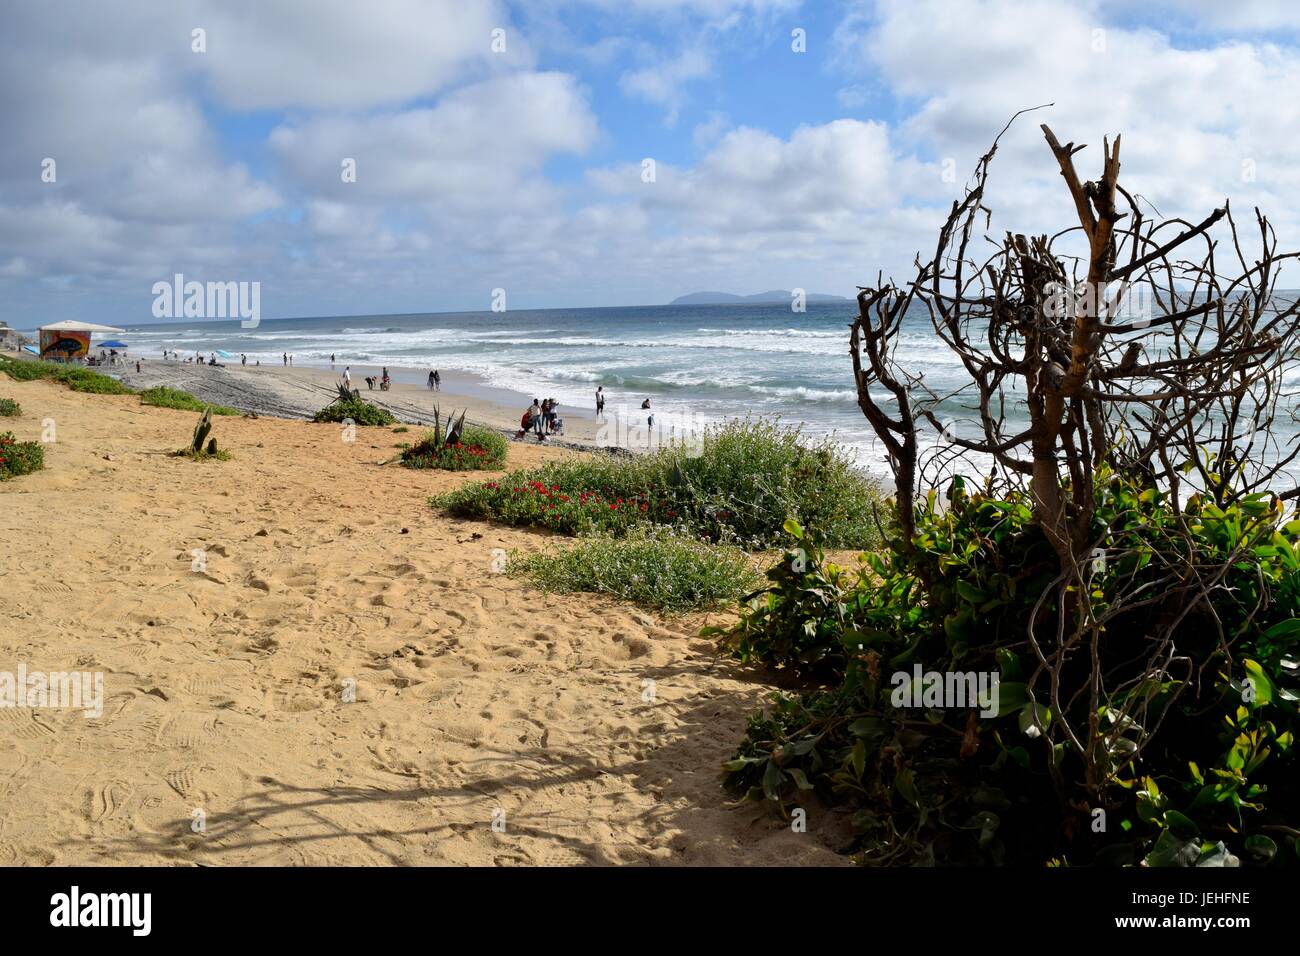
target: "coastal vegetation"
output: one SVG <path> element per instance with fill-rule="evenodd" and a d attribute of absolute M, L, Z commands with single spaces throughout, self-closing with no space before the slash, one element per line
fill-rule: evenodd
<path fill-rule="evenodd" d="M 213 414 L 227 416 L 240 415 L 240 410 L 222 405 L 210 405 L 196 398 L 188 392 L 164 386 L 157 386 L 145 389 L 139 393 L 142 404 L 159 407 L 190 411 L 202 411 L 210 407 Z"/>
<path fill-rule="evenodd" d="M 17 381 L 27 381 L 46 379 L 61 383 L 75 391 L 103 394 L 134 394 L 132 390 L 115 379 L 81 366 L 51 362 L 16 360 L 0 356 L 0 371 Z"/>
<path fill-rule="evenodd" d="M 0 416 L 9 417 L 17 417 L 21 415 L 21 405 L 16 401 L 6 397 L 0 397 Z"/>
<path fill-rule="evenodd" d="M 473 470 L 496 470 L 504 467 L 508 449 L 507 439 L 498 432 L 489 428 L 467 424 L 462 427 L 454 441 L 450 441 L 436 428 L 427 433 L 422 440 L 405 448 L 401 456 L 402 465 L 412 468 L 437 468 L 456 471 Z"/>
<path fill-rule="evenodd" d="M 340 384 L 338 397 L 330 404 L 319 410 L 312 419 L 319 423 L 326 422 L 341 423 L 347 421 L 357 425 L 390 426 L 397 423 L 397 419 L 388 411 L 361 398 L 359 393 Z"/>
<path fill-rule="evenodd" d="M 0 480 L 7 480 L 42 469 L 44 462 L 44 449 L 40 443 L 18 441 L 12 432 L 0 433 Z"/>
<path fill-rule="evenodd" d="M 668 613 L 713 608 L 737 599 L 757 587 L 761 580 L 750 556 L 736 546 L 712 544 L 672 527 L 641 526 L 620 537 L 600 534 L 580 539 L 568 547 L 552 545 L 532 554 L 511 553 L 507 567 L 508 573 L 544 590 L 564 593 L 578 591 L 600 593 Z"/>
<path fill-rule="evenodd" d="M 1248 252 L 1226 205 L 1199 223 L 1150 221 L 1118 183 L 1119 141 L 1105 144 L 1102 177 L 1082 184 L 1073 166 L 1074 147 L 1042 127 L 1080 221 L 1054 238 L 1008 235 L 988 261 L 969 268 L 968 242 L 985 219 L 984 188 L 996 142 L 941 230 L 937 250 L 910 281 L 862 290 L 850 348 L 861 409 L 890 459 L 896 480 L 887 542 L 848 568 L 827 560 L 825 538 L 815 521 L 789 525 L 797 541 L 730 628 L 711 631 L 735 657 L 805 682 L 751 718 L 738 752 L 724 767 L 726 788 L 784 811 L 815 794 L 852 812 L 858 858 L 868 863 L 1177 866 L 1300 866 L 1300 618 L 1300 497 L 1283 468 L 1296 454 L 1272 436 L 1283 371 L 1300 353 L 1300 305 L 1275 293 L 1280 255 L 1267 219 L 1257 213 L 1259 247 Z M 943 400 L 894 358 L 904 315 L 920 312 L 970 375 L 964 398 L 975 426 L 962 432 L 935 412 Z M 1207 232 L 1221 221 L 1230 232 L 1221 257 Z M 966 479 L 970 452 L 994 463 Z M 1083 250 L 1073 257 L 1052 247 L 1064 235 Z M 937 433 L 937 451 L 921 455 L 924 430 Z"/>
<path fill-rule="evenodd" d="M 783 527 L 788 517 L 820 527 L 830 547 L 870 548 L 880 540 L 877 524 L 879 497 L 873 482 L 853 469 L 844 454 L 830 440 L 809 440 L 799 430 L 764 421 L 738 421 L 707 430 L 696 445 L 676 445 L 640 457 L 584 456 L 512 472 L 497 480 L 467 485 L 431 499 L 433 505 L 457 516 L 546 528 L 563 533 L 621 535 L 640 525 L 674 525 L 697 537 L 758 550 L 780 545 L 788 539 Z"/>

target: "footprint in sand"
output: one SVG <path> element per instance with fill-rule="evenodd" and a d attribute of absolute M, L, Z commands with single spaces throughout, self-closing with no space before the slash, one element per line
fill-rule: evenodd
<path fill-rule="evenodd" d="M 193 695 L 211 697 L 224 695 L 226 688 L 223 682 L 215 678 L 202 676 L 194 676 L 184 686 L 187 691 Z"/>
<path fill-rule="evenodd" d="M 182 797 L 187 797 L 195 790 L 196 774 L 194 767 L 183 767 L 178 769 L 169 770 L 164 774 L 164 778 L 168 785 Z"/>
<path fill-rule="evenodd" d="M 38 592 L 49 595 L 57 596 L 72 593 L 74 589 L 69 585 L 62 582 L 46 580 L 36 583 L 33 587 Z"/>
<path fill-rule="evenodd" d="M 165 726 L 162 733 L 165 740 L 173 745 L 186 749 L 192 749 L 200 746 L 205 743 L 210 735 L 206 732 L 203 714 L 184 714 L 171 719 Z"/>
<path fill-rule="evenodd" d="M 43 740 L 55 735 L 56 731 L 42 720 L 37 711 L 24 708 L 2 708 L 0 712 L 0 718 L 4 723 L 0 725 L 3 729 L 0 733 L 5 733 L 9 736 L 23 740 L 32 741 Z"/>
<path fill-rule="evenodd" d="M 92 823 L 98 823 L 116 816 L 133 794 L 133 789 L 129 783 L 119 780 L 111 780 L 94 788 L 89 798 L 88 815 Z"/>

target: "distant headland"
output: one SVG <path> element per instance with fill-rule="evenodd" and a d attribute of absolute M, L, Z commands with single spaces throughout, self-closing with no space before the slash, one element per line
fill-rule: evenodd
<path fill-rule="evenodd" d="M 704 305 L 738 303 L 788 303 L 792 296 L 792 290 L 771 290 L 749 295 L 739 295 L 725 292 L 707 291 L 693 293 L 681 296 L 671 301 L 668 305 Z M 805 302 L 834 302 L 849 301 L 846 297 L 835 295 L 815 293 L 806 293 Z"/>

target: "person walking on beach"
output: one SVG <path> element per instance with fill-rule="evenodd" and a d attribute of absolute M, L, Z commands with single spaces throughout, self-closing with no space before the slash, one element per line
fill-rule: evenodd
<path fill-rule="evenodd" d="M 282 361 L 284 366 L 288 367 L 288 355 L 286 351 L 282 356 Z"/>
<path fill-rule="evenodd" d="M 344 368 L 343 379 L 345 385 L 350 392 L 351 388 L 351 385 L 350 366 Z"/>
<path fill-rule="evenodd" d="M 331 357 L 330 359 L 331 363 L 331 367 L 334 367 L 336 361 L 336 357 L 334 353 L 331 353 Z"/>
<path fill-rule="evenodd" d="M 441 379 L 440 372 L 436 369 L 431 373 L 431 377 L 434 389 L 440 391 L 440 385 Z"/>
<path fill-rule="evenodd" d="M 643 402 L 641 408 L 651 412 L 648 416 L 648 427 L 653 428 L 654 420 L 654 416 L 651 410 L 651 402 L 649 398 L 646 398 Z"/>
<path fill-rule="evenodd" d="M 247 357 L 245 353 L 241 353 L 241 365 L 246 366 L 247 362 Z"/>
<path fill-rule="evenodd" d="M 605 405 L 606 397 L 603 391 L 603 386 L 598 386 L 595 394 L 596 406 L 596 413 L 598 417 L 603 415 L 603 410 Z"/>

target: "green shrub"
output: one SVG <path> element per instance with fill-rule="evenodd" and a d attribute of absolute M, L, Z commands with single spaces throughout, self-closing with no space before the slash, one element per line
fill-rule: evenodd
<path fill-rule="evenodd" d="M 12 432 L 0 433 L 0 480 L 6 480 L 39 470 L 44 466 L 44 450 L 41 444 L 36 442 L 18 442 Z"/>
<path fill-rule="evenodd" d="M 867 547 L 878 541 L 875 523 L 876 487 L 856 471 L 829 440 L 806 445 L 800 432 L 771 423 L 745 421 L 707 430 L 698 448 L 671 447 L 638 457 L 584 456 L 511 473 L 499 481 L 464 486 L 433 499 L 432 504 L 458 516 L 545 527 L 567 533 L 605 532 L 617 535 L 641 523 L 676 524 L 711 540 L 727 540 L 754 548 L 769 547 L 787 538 L 782 525 L 789 516 L 818 525 L 830 547 Z"/>
<path fill-rule="evenodd" d="M 958 482 L 944 508 L 931 495 L 918 510 L 917 536 L 865 557 L 856 573 L 831 567 L 810 534 L 770 576 L 770 589 L 744 606 L 739 623 L 721 634 L 727 647 L 742 660 L 782 667 L 829 684 L 828 689 L 778 696 L 769 712 L 753 717 L 736 757 L 725 766 L 728 789 L 781 806 L 804 789 L 853 807 L 862 858 L 876 863 L 1221 865 L 1234 857 L 1248 863 L 1299 863 L 1294 831 L 1300 826 L 1300 776 L 1293 735 L 1300 730 L 1300 694 L 1300 521 L 1266 496 L 1252 496 L 1225 511 L 1195 496 L 1178 512 L 1161 495 L 1104 478 L 1099 484 L 1096 537 L 1114 557 L 1089 571 L 1093 613 L 1105 622 L 1094 647 L 1078 647 L 1066 676 L 1087 675 L 1094 652 L 1107 679 L 1094 712 L 1086 695 L 1065 699 L 1066 714 L 1056 714 L 1026 624 L 1037 619 L 1046 634 L 1060 609 L 1043 598 L 1056 576 L 1054 552 L 1033 520 L 1029 501 L 968 496 Z M 924 672 L 997 674 L 997 715 L 933 706 L 908 711 L 896 695 L 918 666 Z M 1076 729 L 1096 720 L 1107 732 L 1100 806 L 1088 806 L 1073 792 L 1065 803 L 1052 780 L 1081 781 L 1083 763 L 1062 730 L 1062 716 Z M 1207 597 L 1193 600 L 1165 574 L 1185 561 L 1189 542 L 1199 567 L 1226 569 Z M 1173 623 L 1170 665 L 1161 679 L 1145 677 L 1154 634 Z M 1115 618 L 1105 617 L 1122 595 L 1130 602 Z M 1107 814 L 1104 833 L 1093 830 L 1098 808 Z"/>
<path fill-rule="evenodd" d="M 403 425 L 392 429 L 394 434 L 401 433 L 405 433 L 409 431 L 408 427 Z"/>
<path fill-rule="evenodd" d="M 317 422 L 342 422 L 350 419 L 355 425 L 379 425 L 386 426 L 395 424 L 397 419 L 387 410 L 354 396 L 349 399 L 337 399 L 329 405 L 317 412 L 312 421 Z"/>
<path fill-rule="evenodd" d="M 450 445 L 440 440 L 438 434 L 431 432 L 422 440 L 403 451 L 401 464 L 413 468 L 437 468 L 456 471 L 469 470 L 497 470 L 505 465 L 509 442 L 500 433 L 490 429 L 472 425 L 465 425 L 461 433 L 460 440 Z"/>
<path fill-rule="evenodd" d="M 547 591 L 569 592 L 576 591 L 600 593 L 658 610 L 678 612 L 715 607 L 726 601 L 734 600 L 753 589 L 761 579 L 747 554 L 736 547 L 710 543 L 667 528 L 640 528 L 620 538 L 601 536 L 582 538 L 570 547 L 551 546 L 539 553 L 524 555 L 512 552 L 507 571 Z"/>
<path fill-rule="evenodd" d="M 11 417 L 17 417 L 21 415 L 21 407 L 18 402 L 12 399 L 0 397 L 0 416 Z"/>
<path fill-rule="evenodd" d="M 182 457 L 196 462 L 213 461 L 226 461 L 232 459 L 230 453 L 223 449 L 214 450 L 204 449 L 196 451 L 191 448 L 177 450 L 172 453 L 172 457 Z"/>
<path fill-rule="evenodd" d="M 0 357 L 0 371 L 19 381 L 29 381 L 39 379 L 49 379 L 65 385 L 75 391 L 105 394 L 134 394 L 132 390 L 115 379 L 81 366 L 42 361 L 24 361 Z"/>
<path fill-rule="evenodd" d="M 190 411 L 202 411 L 206 408 L 211 408 L 213 414 L 231 416 L 241 414 L 239 410 L 231 407 L 216 405 L 210 405 L 183 391 L 163 386 L 155 386 L 139 392 L 141 404 L 159 407 Z"/>

